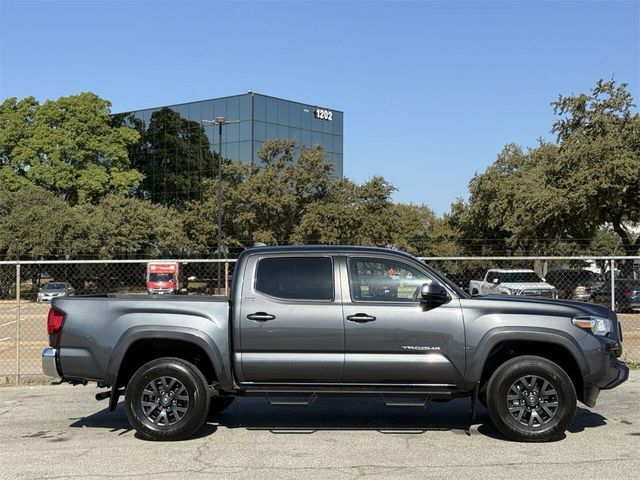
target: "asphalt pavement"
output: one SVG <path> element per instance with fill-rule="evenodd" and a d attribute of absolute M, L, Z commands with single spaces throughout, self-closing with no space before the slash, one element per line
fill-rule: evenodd
<path fill-rule="evenodd" d="M 308 407 L 272 407 L 263 398 L 239 398 L 225 412 L 211 417 L 198 436 L 182 442 L 163 443 L 141 440 L 130 427 L 121 402 L 115 412 L 108 412 L 106 402 L 97 402 L 93 397 L 99 390 L 93 386 L 50 385 L 0 388 L 0 479 L 87 479 L 104 478 L 157 479 L 259 479 L 352 478 L 409 479 L 440 478 L 543 479 L 640 478 L 640 371 L 633 370 L 629 381 L 616 389 L 602 393 L 594 410 L 580 405 L 574 421 L 565 438 L 554 443 L 536 444 L 515 443 L 506 439 L 492 426 L 485 410 L 480 406 L 475 422 L 470 420 L 468 399 L 428 404 L 426 408 L 388 408 L 378 399 L 356 398 L 320 398 Z"/>

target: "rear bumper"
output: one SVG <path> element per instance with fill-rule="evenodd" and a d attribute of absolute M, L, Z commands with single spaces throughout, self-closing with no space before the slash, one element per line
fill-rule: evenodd
<path fill-rule="evenodd" d="M 61 376 L 58 370 L 57 361 L 57 350 L 53 348 L 48 347 L 43 350 L 42 355 L 42 369 L 44 374 L 49 377 L 57 378 Z"/>

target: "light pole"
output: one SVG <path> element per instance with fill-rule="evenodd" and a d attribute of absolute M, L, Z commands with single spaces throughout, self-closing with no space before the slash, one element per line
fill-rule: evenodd
<path fill-rule="evenodd" d="M 222 152 L 221 148 L 222 144 L 222 129 L 223 125 L 234 123 L 239 123 L 239 120 L 231 121 L 227 121 L 224 117 L 220 116 L 215 118 L 215 120 L 202 120 L 202 123 L 206 125 L 218 125 L 218 153 L 219 157 L 218 170 L 217 203 L 217 222 L 218 226 L 217 237 L 217 259 L 219 260 L 217 264 L 217 283 L 218 289 L 220 292 L 221 284 L 221 265 L 222 235 L 222 214 L 223 210 L 222 201 L 222 168 L 223 164 L 222 159 Z"/>

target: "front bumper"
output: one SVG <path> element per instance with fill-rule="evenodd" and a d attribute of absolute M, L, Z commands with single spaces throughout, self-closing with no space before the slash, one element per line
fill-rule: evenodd
<path fill-rule="evenodd" d="M 603 386 L 592 383 L 584 383 L 583 403 L 590 407 L 594 407 L 601 390 L 613 389 L 626 381 L 629 376 L 629 367 L 623 362 L 616 361 L 608 370 L 610 381 Z"/>
<path fill-rule="evenodd" d="M 42 355 L 42 369 L 44 374 L 49 377 L 57 378 L 61 376 L 58 370 L 57 359 L 57 350 L 50 347 L 48 347 L 43 350 Z"/>

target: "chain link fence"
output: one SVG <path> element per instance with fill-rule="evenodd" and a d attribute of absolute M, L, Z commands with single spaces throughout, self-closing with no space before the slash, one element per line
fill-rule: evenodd
<path fill-rule="evenodd" d="M 41 369 L 41 350 L 48 345 L 46 329 L 50 298 L 61 295 L 104 294 L 108 293 L 146 295 L 151 291 L 165 290 L 169 293 L 192 295 L 228 294 L 236 260 L 215 260 L 46 261 L 16 262 L 0 262 L 0 383 L 30 383 L 44 380 Z M 421 258 L 427 263 L 444 274 L 453 282 L 470 294 L 482 294 L 493 293 L 550 297 L 602 304 L 617 311 L 622 325 L 624 337 L 624 360 L 640 364 L 640 257 L 564 257 L 458 257 L 454 258 Z"/>

